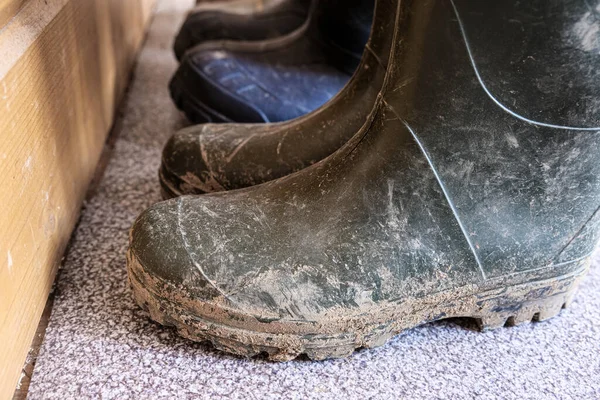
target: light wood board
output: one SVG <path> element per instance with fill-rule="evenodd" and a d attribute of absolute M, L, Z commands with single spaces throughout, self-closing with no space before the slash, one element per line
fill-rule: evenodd
<path fill-rule="evenodd" d="M 115 115 L 115 111 L 125 89 L 136 54 L 141 44 L 154 0 L 28 0 L 0 31 L 0 399 L 10 398 L 13 393 L 61 258 L 77 219 L 84 196 Z M 18 1 L 0 0 L 0 11 L 6 11 L 6 5 Z"/>
<path fill-rule="evenodd" d="M 0 0 L 0 29 L 13 17 L 14 17 L 26 1 L 27 0 Z"/>

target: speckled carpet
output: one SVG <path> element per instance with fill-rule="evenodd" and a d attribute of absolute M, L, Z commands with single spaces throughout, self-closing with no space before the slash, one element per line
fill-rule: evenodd
<path fill-rule="evenodd" d="M 30 388 L 30 399 L 157 399 L 161 398 L 250 399 L 564 399 L 600 399 L 600 269 L 595 267 L 584 281 L 572 307 L 550 321 L 480 333 L 451 321 L 426 325 L 400 335 L 380 349 L 358 351 L 350 359 L 321 362 L 295 361 L 282 364 L 237 358 L 180 338 L 171 330 L 153 323 L 134 303 L 126 278 L 125 257 L 129 229 L 137 214 L 160 199 L 157 175 L 161 148 L 168 136 L 187 123 L 172 104 L 167 91 L 167 83 L 176 66 L 170 45 L 190 0 L 163 0 L 159 5 L 117 128 L 119 132 L 112 156 L 102 181 L 86 204 L 57 284 L 55 304 Z"/>

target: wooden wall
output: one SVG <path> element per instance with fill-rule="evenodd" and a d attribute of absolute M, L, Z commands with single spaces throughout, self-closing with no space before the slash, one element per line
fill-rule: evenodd
<path fill-rule="evenodd" d="M 0 0 L 0 399 L 6 399 L 12 396 L 59 263 L 78 217 L 81 205 L 115 115 L 115 111 L 125 89 L 136 54 L 142 42 L 154 0 Z"/>
<path fill-rule="evenodd" d="M 0 0 L 0 29 L 14 16 L 15 16 L 22 6 L 27 0 Z"/>

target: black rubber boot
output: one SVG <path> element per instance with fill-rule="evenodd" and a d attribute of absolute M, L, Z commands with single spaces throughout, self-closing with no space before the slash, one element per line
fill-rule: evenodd
<path fill-rule="evenodd" d="M 306 22 L 310 5 L 310 0 L 268 0 L 263 3 L 256 0 L 242 0 L 244 1 L 220 3 L 218 7 L 211 3 L 206 3 L 196 6 L 188 15 L 175 40 L 174 49 L 177 59 L 181 59 L 187 50 L 203 42 L 213 40 L 227 40 L 256 41 L 274 38 L 288 34 L 299 28 Z"/>
<path fill-rule="evenodd" d="M 478 0 L 402 1 L 385 85 L 367 124 L 343 147 L 328 158 L 293 175 L 251 188 L 202 196 L 184 196 L 154 205 L 139 217 L 132 228 L 128 260 L 129 276 L 137 300 L 159 322 L 172 325 L 192 340 L 210 340 L 218 349 L 249 356 L 265 351 L 273 360 L 288 360 L 304 352 L 313 359 L 348 356 L 355 348 L 379 346 L 396 333 L 426 322 L 451 317 L 472 317 L 485 329 L 551 318 L 568 304 L 578 283 L 589 266 L 590 256 L 600 237 L 600 114 L 598 110 L 600 87 L 600 51 L 578 27 L 589 14 L 586 4 L 556 0 L 485 2 Z"/>
<path fill-rule="evenodd" d="M 304 26 L 290 34 L 273 40 L 258 42 L 241 42 L 229 41 L 204 43 L 187 52 L 170 84 L 171 94 L 176 104 L 192 122 L 275 122 L 293 119 L 316 109 L 332 98 L 348 81 L 358 65 L 370 32 L 375 0 L 318 0 L 313 3 L 314 10 Z"/>
<path fill-rule="evenodd" d="M 345 144 L 366 121 L 383 83 L 392 43 L 391 31 L 395 22 L 395 2 L 379 2 L 375 10 L 374 25 L 379 28 L 374 30 L 366 47 L 361 63 L 351 80 L 338 95 L 320 109 L 297 119 L 277 124 L 208 124 L 192 126 L 175 134 L 165 146 L 160 173 L 160 179 L 164 197 L 237 189 L 262 183 L 291 174 L 327 157 Z"/>

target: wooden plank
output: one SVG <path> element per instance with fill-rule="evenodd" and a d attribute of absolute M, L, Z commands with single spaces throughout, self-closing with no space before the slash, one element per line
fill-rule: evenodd
<path fill-rule="evenodd" d="M 126 86 L 135 55 L 141 43 L 154 0 L 29 0 L 18 13 L 0 32 L 0 170 L 0 400 L 12 396 L 63 252 L 79 214 L 81 204 L 113 120 L 116 107 Z"/>
<path fill-rule="evenodd" d="M 22 369 L 18 383 L 12 400 L 26 400 L 34 369 L 43 341 L 49 321 L 54 301 L 54 293 L 51 293 L 46 304 L 36 331 L 29 351 L 26 358 L 25 364 Z"/>
<path fill-rule="evenodd" d="M 17 13 L 27 0 L 0 0 L 0 29 Z"/>

